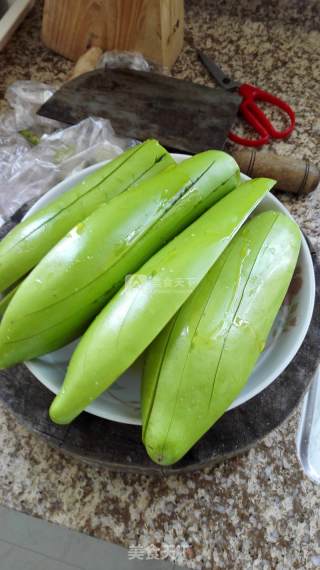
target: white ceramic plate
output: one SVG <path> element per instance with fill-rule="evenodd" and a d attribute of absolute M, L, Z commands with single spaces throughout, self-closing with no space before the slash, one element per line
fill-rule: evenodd
<path fill-rule="evenodd" d="M 306 242 L 303 237 L 301 250 L 296 270 L 287 296 L 283 304 L 269 337 L 266 347 L 258 361 L 256 366 L 245 387 L 229 409 L 234 408 L 244 403 L 256 395 L 268 386 L 283 372 L 298 350 L 307 332 L 312 315 L 315 293 L 315 280 L 312 259 Z M 114 384 L 85 410 L 90 413 L 109 420 L 132 424 L 141 424 L 140 413 L 140 386 L 143 358 L 143 354 Z M 72 353 L 77 343 L 77 341 L 60 350 L 26 363 L 26 365 L 39 381 L 55 394 L 59 391 Z M 55 187 L 44 196 L 32 207 L 27 216 L 41 208 L 62 193 L 66 191 L 90 173 L 100 167 L 101 163 L 85 169 L 79 173 L 73 175 Z M 283 212 L 290 216 L 289 212 L 273 195 L 269 193 L 255 211 L 259 212 L 271 209 Z M 172 155 L 177 162 L 184 160 L 188 155 Z M 249 178 L 242 175 L 243 180 Z"/>

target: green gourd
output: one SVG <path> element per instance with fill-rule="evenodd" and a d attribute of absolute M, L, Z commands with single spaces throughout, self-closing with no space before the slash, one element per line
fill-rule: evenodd
<path fill-rule="evenodd" d="M 50 416 L 53 421 L 62 424 L 69 423 L 76 417 L 96 398 L 100 395 L 127 369 L 155 338 L 191 294 L 227 246 L 246 219 L 265 195 L 276 183 L 268 179 L 257 179 L 241 185 L 222 199 L 148 260 L 123 288 L 114 297 L 95 319 L 81 339 L 71 359 L 62 388 L 50 407 Z M 179 285 L 183 279 L 183 287 Z"/>
<path fill-rule="evenodd" d="M 300 231 L 293 220 L 278 212 L 268 211 L 255 217 L 244 226 L 181 309 L 148 349 L 143 378 L 142 393 L 143 442 L 152 460 L 162 465 L 170 465 L 179 460 L 224 413 L 244 387 L 263 348 L 292 278 L 300 247 Z"/>
<path fill-rule="evenodd" d="M 81 334 L 93 318 L 122 284 L 126 275 L 135 271 L 153 254 L 222 196 L 235 188 L 239 181 L 239 169 L 233 158 L 220 151 L 206 151 L 164 171 L 119 195 L 107 203 L 100 206 L 88 217 L 75 226 L 40 262 L 20 286 L 5 313 L 0 330 L 0 366 L 7 366 L 54 350 L 66 344 Z"/>
<path fill-rule="evenodd" d="M 89 175 L 82 181 L 27 218 L 12 229 L 0 243 L 0 292 L 6 290 L 29 272 L 60 239 L 74 226 L 90 214 L 99 206 L 124 191 L 144 177 L 152 176 L 162 169 L 174 162 L 162 146 L 155 140 L 149 140 L 144 143 L 129 149 L 116 158 Z"/>

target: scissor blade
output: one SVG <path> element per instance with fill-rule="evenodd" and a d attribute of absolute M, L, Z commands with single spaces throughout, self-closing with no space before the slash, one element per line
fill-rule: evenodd
<path fill-rule="evenodd" d="M 239 83 L 234 81 L 226 75 L 214 61 L 208 56 L 204 52 L 198 51 L 198 55 L 201 61 L 211 75 L 221 87 L 229 91 L 237 89 L 239 87 Z"/>

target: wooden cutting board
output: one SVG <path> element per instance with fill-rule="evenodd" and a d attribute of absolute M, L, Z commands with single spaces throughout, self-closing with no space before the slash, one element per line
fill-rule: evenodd
<path fill-rule="evenodd" d="M 174 62 L 182 49 L 184 37 L 184 0 L 45 0 L 43 17 L 42 38 L 46 46 L 70 59 L 76 61 L 89 47 L 96 46 L 100 47 L 104 50 L 135 51 L 141 52 L 145 57 L 166 66 L 170 67 Z"/>

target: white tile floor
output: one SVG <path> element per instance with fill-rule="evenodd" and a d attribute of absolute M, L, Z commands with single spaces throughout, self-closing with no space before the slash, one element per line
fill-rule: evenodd
<path fill-rule="evenodd" d="M 0 506 L 0 570 L 172 570 L 176 566 L 164 561 L 149 561 L 129 560 L 127 550 L 118 546 L 70 530 Z"/>

